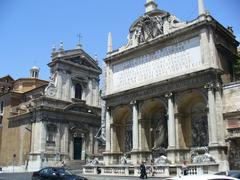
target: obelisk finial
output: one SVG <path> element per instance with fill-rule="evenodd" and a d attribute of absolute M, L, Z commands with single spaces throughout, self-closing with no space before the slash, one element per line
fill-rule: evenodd
<path fill-rule="evenodd" d="M 145 8 L 145 12 L 147 13 L 152 11 L 156 9 L 157 9 L 157 5 L 154 0 L 146 0 Z"/>
<path fill-rule="evenodd" d="M 205 7 L 204 4 L 204 0 L 198 0 L 198 6 L 199 16 L 206 13 Z"/>
<path fill-rule="evenodd" d="M 113 49 L 112 46 L 112 34 L 113 33 L 109 32 L 108 37 L 108 42 L 107 53 L 111 53 Z"/>

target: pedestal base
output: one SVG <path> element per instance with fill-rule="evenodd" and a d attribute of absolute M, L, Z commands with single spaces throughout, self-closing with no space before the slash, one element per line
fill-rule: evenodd
<path fill-rule="evenodd" d="M 137 150 L 133 150 L 131 153 L 131 161 L 133 165 L 138 165 L 142 163 L 143 161 L 147 163 L 151 163 L 152 157 L 152 153 L 149 151 L 143 151 Z"/>

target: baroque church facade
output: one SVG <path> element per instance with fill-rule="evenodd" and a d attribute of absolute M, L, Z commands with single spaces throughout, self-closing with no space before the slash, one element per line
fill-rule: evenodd
<path fill-rule="evenodd" d="M 233 67 L 237 54 L 237 48 L 239 44 L 236 40 L 231 30 L 224 27 L 218 22 L 205 10 L 203 0 L 198 0 L 199 10 L 199 17 L 189 22 L 182 22 L 172 14 L 157 8 L 157 4 L 152 0 L 147 0 L 145 6 L 146 12 L 133 23 L 129 30 L 128 43 L 113 51 L 111 34 L 109 34 L 108 51 L 105 61 L 106 65 L 105 75 L 106 91 L 103 98 L 106 102 L 106 148 L 103 154 L 104 158 L 103 174 L 128 175 L 132 173 L 138 175 L 138 165 L 144 160 L 147 164 L 154 163 L 157 176 L 168 176 L 178 172 L 179 166 L 184 160 L 190 164 L 193 173 L 210 173 L 216 171 L 226 170 L 230 168 L 239 168 L 239 136 L 240 122 L 239 118 L 240 100 L 240 82 L 235 82 Z M 86 172 L 91 172 L 91 167 L 86 168 Z"/>
<path fill-rule="evenodd" d="M 9 90 L 2 93 L 0 97 L 3 106 L 1 115 L 0 140 L 0 167 L 10 167 L 11 172 L 13 163 L 14 163 L 15 169 L 20 171 L 24 169 L 30 171 L 39 169 L 46 166 L 54 166 L 59 165 L 59 162 L 63 161 L 70 164 L 71 162 L 79 164 L 84 163 L 86 159 L 92 156 L 98 155 L 98 142 L 95 137 L 101 125 L 101 114 L 99 88 L 99 77 L 101 70 L 98 65 L 97 61 L 90 56 L 83 50 L 79 44 L 76 49 L 68 50 L 64 50 L 62 43 L 59 50 L 53 49 L 51 62 L 47 65 L 50 67 L 51 77 L 49 82 L 38 79 L 39 72 L 39 68 L 33 67 L 30 73 L 32 77 L 23 79 L 14 80 L 10 77 L 4 77 L 10 82 L 11 86 L 5 83 L 3 87 L 8 86 Z"/>

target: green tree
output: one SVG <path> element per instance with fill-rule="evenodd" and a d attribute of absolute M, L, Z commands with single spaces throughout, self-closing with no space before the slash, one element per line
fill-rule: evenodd
<path fill-rule="evenodd" d="M 234 66 L 234 68 L 235 76 L 236 80 L 240 80 L 240 57 L 239 55 L 236 59 Z"/>

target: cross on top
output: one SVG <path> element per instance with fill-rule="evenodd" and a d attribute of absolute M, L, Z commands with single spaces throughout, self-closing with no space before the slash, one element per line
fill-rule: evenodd
<path fill-rule="evenodd" d="M 77 35 L 78 39 L 78 43 L 81 44 L 81 40 L 82 36 L 80 33 Z"/>

